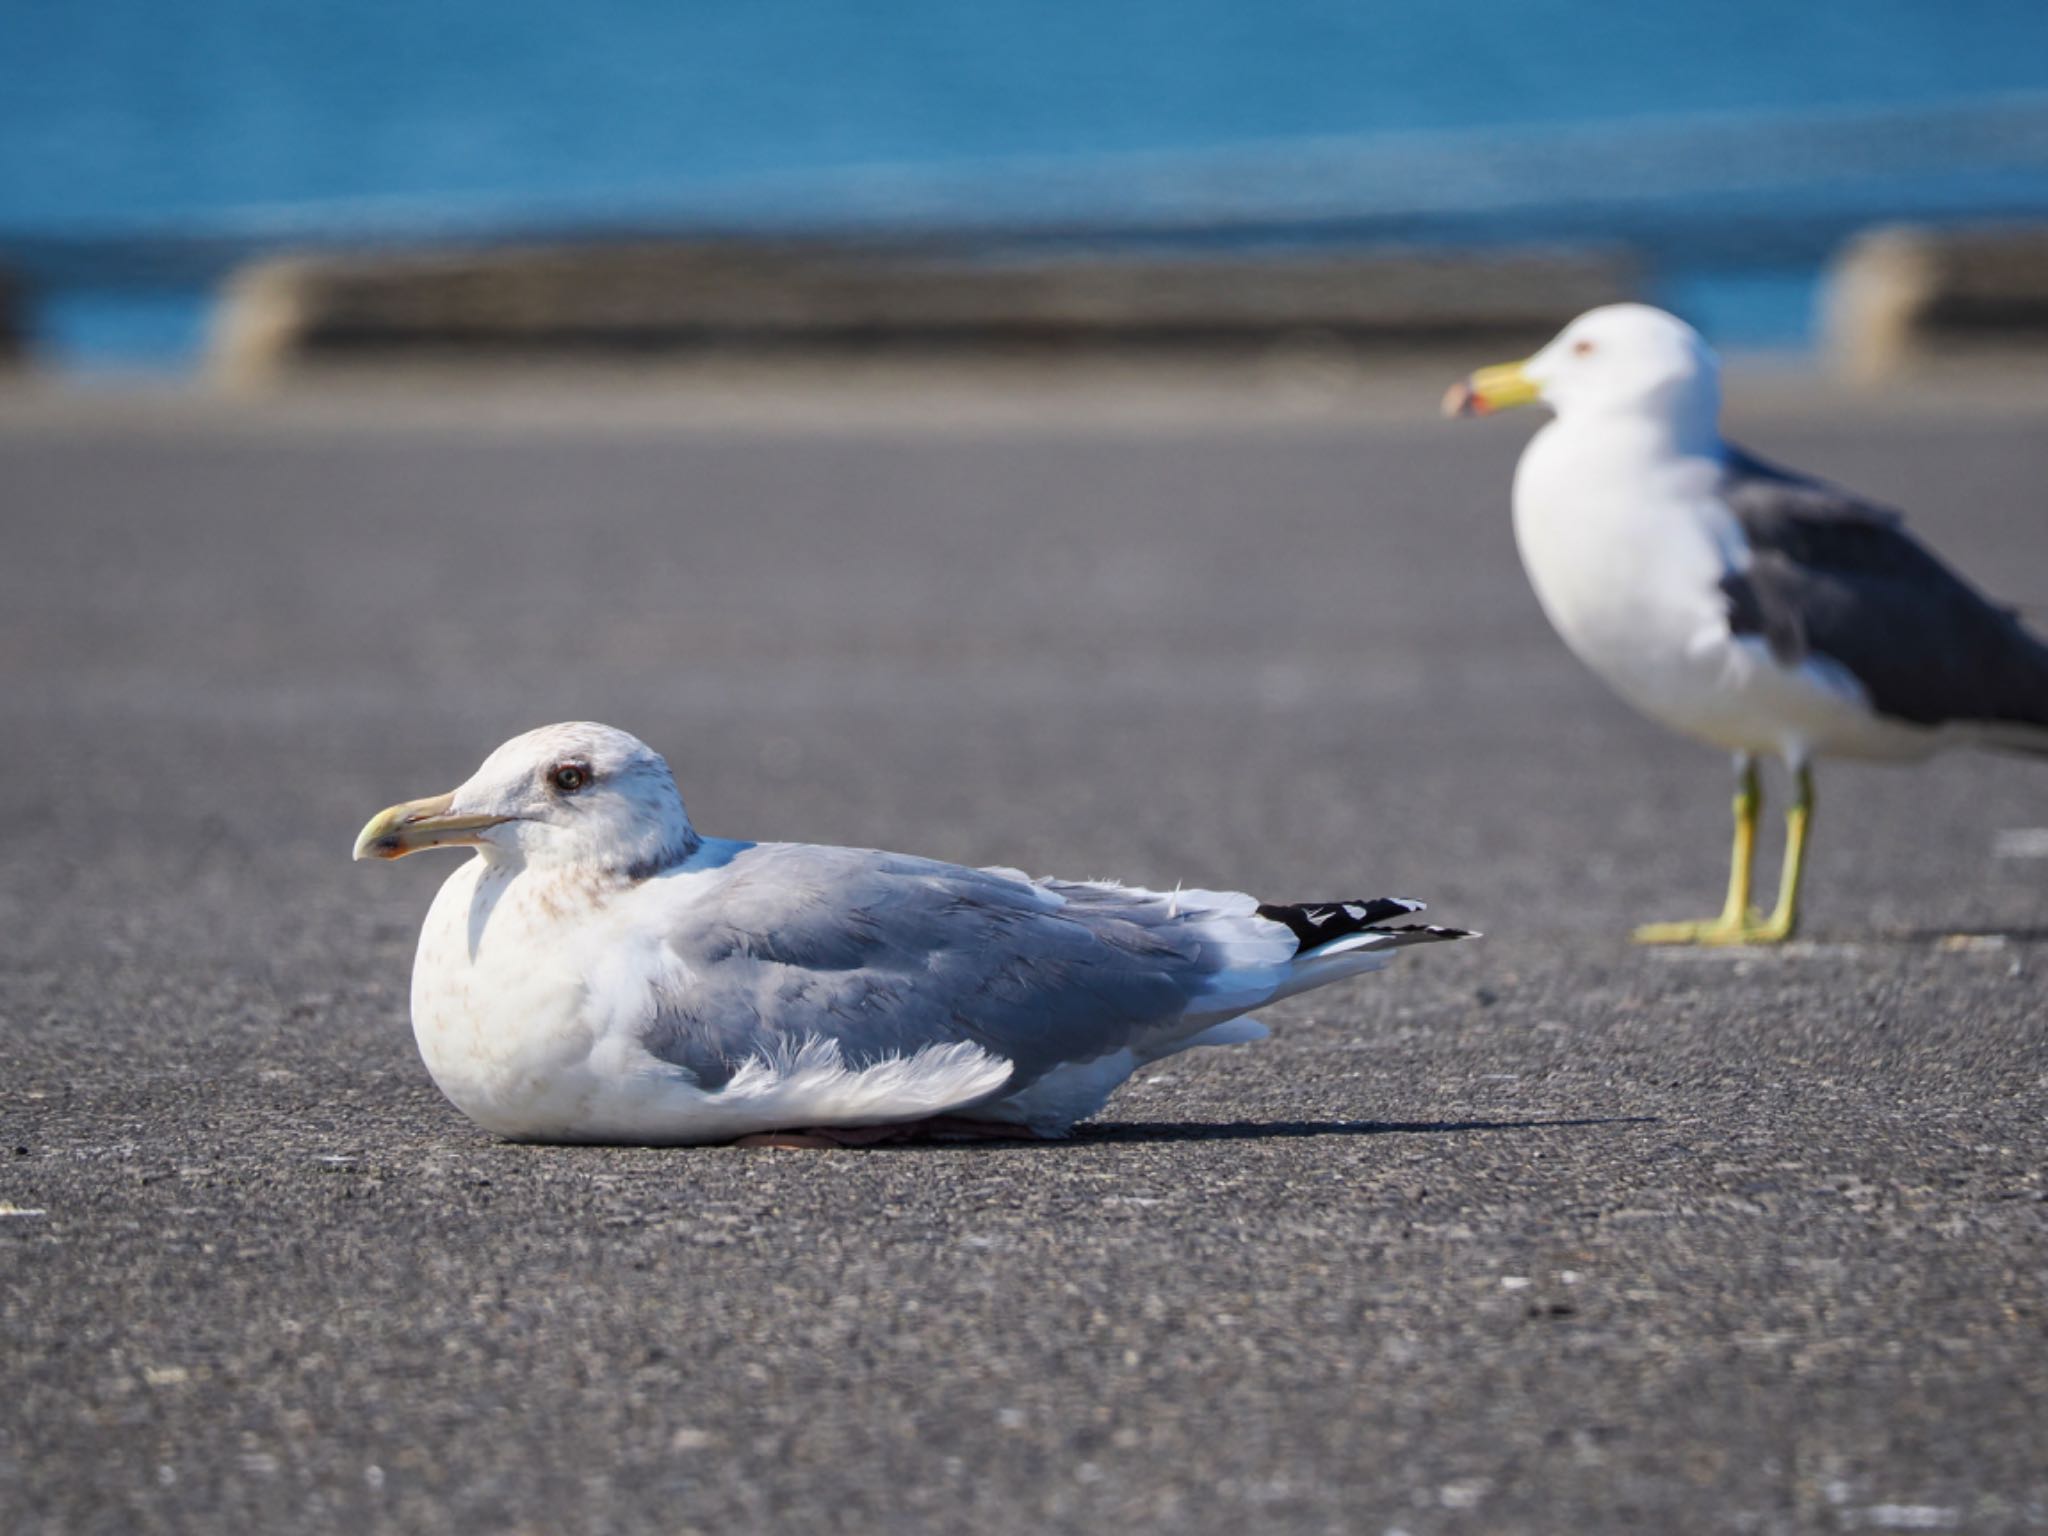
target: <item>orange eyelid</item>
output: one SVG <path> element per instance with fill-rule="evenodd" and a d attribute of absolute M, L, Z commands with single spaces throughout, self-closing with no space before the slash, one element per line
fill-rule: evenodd
<path fill-rule="evenodd" d="M 1571 351 L 1578 355 L 1588 354 L 1595 350 L 1595 342 L 1583 338 L 1575 343 Z"/>

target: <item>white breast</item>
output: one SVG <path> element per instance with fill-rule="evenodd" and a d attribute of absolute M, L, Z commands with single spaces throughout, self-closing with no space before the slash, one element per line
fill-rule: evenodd
<path fill-rule="evenodd" d="M 1694 459 L 1662 459 L 1628 434 L 1575 432 L 1565 423 L 1551 423 L 1530 444 L 1517 469 L 1514 497 L 1515 531 L 1523 563 L 1546 614 L 1574 654 L 1639 708 L 1676 726 L 1670 710 L 1688 711 L 1692 695 L 1715 681 L 1701 654 L 1717 633 L 1726 633 L 1726 605 L 1717 586 L 1729 567 L 1730 528 L 1713 518 L 1713 465 Z"/>
<path fill-rule="evenodd" d="M 412 1015 L 416 1042 L 430 1074 L 441 1091 L 470 1118 L 499 1134 L 518 1135 L 541 1113 L 575 1113 L 587 1101 L 591 1087 L 584 1079 L 595 1042 L 584 1020 L 584 989 L 572 948 L 557 935 L 539 937 L 530 881 L 479 857 L 463 865 L 441 886 L 422 929 L 412 979 Z"/>

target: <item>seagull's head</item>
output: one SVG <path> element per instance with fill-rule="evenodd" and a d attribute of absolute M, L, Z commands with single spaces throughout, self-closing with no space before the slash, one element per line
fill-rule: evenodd
<path fill-rule="evenodd" d="M 1537 353 L 1523 361 L 1482 369 L 1453 385 L 1443 401 L 1446 415 L 1481 415 L 1541 401 L 1562 419 L 1633 416 L 1711 430 L 1719 410 L 1718 359 L 1692 326 L 1662 310 L 1643 304 L 1616 304 L 1583 313 Z"/>
<path fill-rule="evenodd" d="M 626 732 L 593 722 L 547 725 L 514 738 L 493 751 L 467 781 L 450 793 L 391 806 L 371 820 L 355 842 L 354 857 L 395 859 L 430 847 L 474 846 L 485 858 L 540 868 L 572 868 L 639 879 L 687 857 L 698 842 L 666 761 L 657 752 Z"/>

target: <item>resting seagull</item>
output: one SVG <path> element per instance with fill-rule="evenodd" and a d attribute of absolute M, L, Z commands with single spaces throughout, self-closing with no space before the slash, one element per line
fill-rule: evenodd
<path fill-rule="evenodd" d="M 1718 361 L 1702 339 L 1680 319 L 1633 303 L 1589 311 L 1527 361 L 1481 370 L 1450 389 L 1447 414 L 1480 414 L 1541 400 L 1556 413 L 1522 452 L 1512 494 L 1520 556 L 1547 616 L 1572 651 L 1636 708 L 1664 724 L 1735 754 L 1735 834 L 1726 904 L 1716 919 L 1639 927 L 1643 943 L 1745 944 L 1784 941 L 1797 927 L 1803 865 L 1814 800 L 1812 760 L 1821 755 L 1913 760 L 1948 746 L 1976 745 L 2048 755 L 2048 650 L 2007 610 L 1987 601 L 1906 531 L 1897 513 L 1757 459 L 1719 437 Z M 1777 906 L 1768 918 L 1750 910 L 1751 865 L 1761 798 L 1755 760 L 1764 753 L 1782 758 L 1795 784 Z"/>
<path fill-rule="evenodd" d="M 1378 968 L 1401 946 L 1468 937 L 1458 930 L 1397 923 L 1421 904 L 1397 899 L 1274 906 L 1228 891 L 1156 893 L 1111 884 L 1046 880 L 870 850 L 710 839 L 694 830 L 665 760 L 635 737 L 603 725 L 571 722 L 531 731 L 500 746 L 458 790 L 386 809 L 361 832 L 354 856 L 388 858 L 453 844 L 477 851 L 443 883 L 420 933 L 410 999 L 417 1045 L 438 1088 L 479 1126 L 514 1140 L 680 1144 L 785 1135 L 779 1144 L 824 1145 L 879 1139 L 872 1127 L 911 1127 L 1013 1136 L 1057 1136 L 1096 1111 L 1137 1067 L 1189 1047 L 1261 1039 L 1267 1031 L 1243 1015 L 1277 999 Z"/>

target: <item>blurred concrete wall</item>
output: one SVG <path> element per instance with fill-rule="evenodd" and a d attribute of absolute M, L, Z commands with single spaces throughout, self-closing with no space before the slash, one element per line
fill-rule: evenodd
<path fill-rule="evenodd" d="M 4 269 L 0 269 L 0 369 L 19 366 L 27 360 L 25 302 L 20 283 Z"/>
<path fill-rule="evenodd" d="M 341 365 L 532 362 L 725 355 L 947 354 L 1247 353 L 1305 337 L 1361 349 L 1453 345 L 1468 353 L 1532 347 L 1583 308 L 1632 295 L 1635 277 L 1623 258 L 1601 253 L 1551 251 L 1300 255 L 1283 258 L 1118 255 L 1024 257 L 952 247 L 653 242 L 285 258 L 252 264 L 229 282 L 211 357 L 218 378 L 251 387 L 297 372 Z"/>
<path fill-rule="evenodd" d="M 1945 362 L 2040 362 L 2048 357 L 2048 223 L 1951 230 L 1905 227 L 1872 230 L 1851 243 L 1833 265 L 1826 287 L 1825 342 L 1830 366 L 1847 378 L 1872 383 Z"/>

